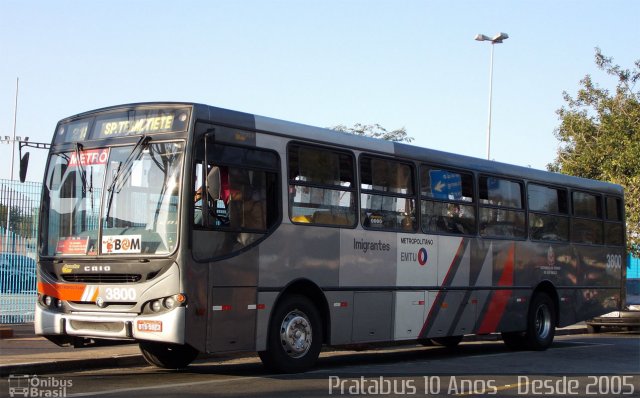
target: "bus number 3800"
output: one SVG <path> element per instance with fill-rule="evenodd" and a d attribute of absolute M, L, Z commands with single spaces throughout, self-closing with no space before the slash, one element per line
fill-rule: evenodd
<path fill-rule="evenodd" d="M 134 288 L 105 288 L 105 299 L 108 301 L 135 301 L 137 296 Z"/>
<path fill-rule="evenodd" d="M 618 254 L 607 254 L 607 268 L 610 269 L 616 270 L 620 270 L 622 265 L 622 256 Z"/>

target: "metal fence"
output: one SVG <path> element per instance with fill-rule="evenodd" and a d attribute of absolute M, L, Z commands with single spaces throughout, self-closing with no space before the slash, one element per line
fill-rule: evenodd
<path fill-rule="evenodd" d="M 30 182 L 21 183 L 17 181 L 0 180 L 0 324 L 33 322 L 35 304 L 37 296 L 36 289 L 36 264 L 37 234 L 39 207 L 42 184 Z"/>

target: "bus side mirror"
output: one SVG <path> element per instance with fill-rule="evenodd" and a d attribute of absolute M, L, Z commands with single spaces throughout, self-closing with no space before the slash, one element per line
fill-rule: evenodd
<path fill-rule="evenodd" d="M 30 156 L 29 152 L 26 152 L 22 157 L 20 160 L 20 171 L 19 169 L 20 182 L 23 183 L 25 182 L 28 167 L 29 157 Z"/>

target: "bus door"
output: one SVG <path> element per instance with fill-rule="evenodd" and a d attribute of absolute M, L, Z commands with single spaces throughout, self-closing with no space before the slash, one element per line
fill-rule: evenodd
<path fill-rule="evenodd" d="M 259 242 L 267 236 L 270 228 L 274 227 L 278 218 L 277 194 L 279 163 L 277 155 L 268 151 L 225 143 L 218 137 L 227 135 L 223 127 L 207 128 L 208 133 L 196 145 L 194 160 L 194 179 L 193 255 L 196 260 L 208 264 L 209 276 L 208 280 L 209 300 L 207 343 L 207 351 L 227 351 L 250 350 L 255 346 L 256 313 L 258 309 L 257 294 L 259 255 Z"/>

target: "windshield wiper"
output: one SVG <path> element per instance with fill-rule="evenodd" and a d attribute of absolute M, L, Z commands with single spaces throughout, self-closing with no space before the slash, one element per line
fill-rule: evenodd
<path fill-rule="evenodd" d="M 140 137 L 140 138 L 130 153 L 125 161 L 119 165 L 116 173 L 108 189 L 110 193 L 124 172 L 130 168 L 134 161 L 138 156 L 141 151 L 146 147 L 151 140 L 151 137 L 144 135 Z"/>
<path fill-rule="evenodd" d="M 82 183 L 82 193 L 86 195 L 86 188 L 87 184 L 86 177 L 86 173 L 81 159 L 80 152 L 82 149 L 82 144 L 76 142 L 75 145 L 76 162 L 79 170 Z"/>
<path fill-rule="evenodd" d="M 91 194 L 90 196 L 91 210 L 93 213 L 94 209 L 94 205 L 93 186 L 93 168 L 90 168 L 89 185 L 88 190 Z"/>
<path fill-rule="evenodd" d="M 147 145 L 151 141 L 151 137 L 145 136 L 147 135 L 142 135 L 124 162 L 119 164 L 116 172 L 110 185 L 108 189 L 109 195 L 108 199 L 106 215 L 104 217 L 105 220 L 108 220 L 112 204 L 115 191 L 114 188 L 117 182 L 124 172 L 125 170 L 130 169 L 133 164 L 133 162 Z"/>

